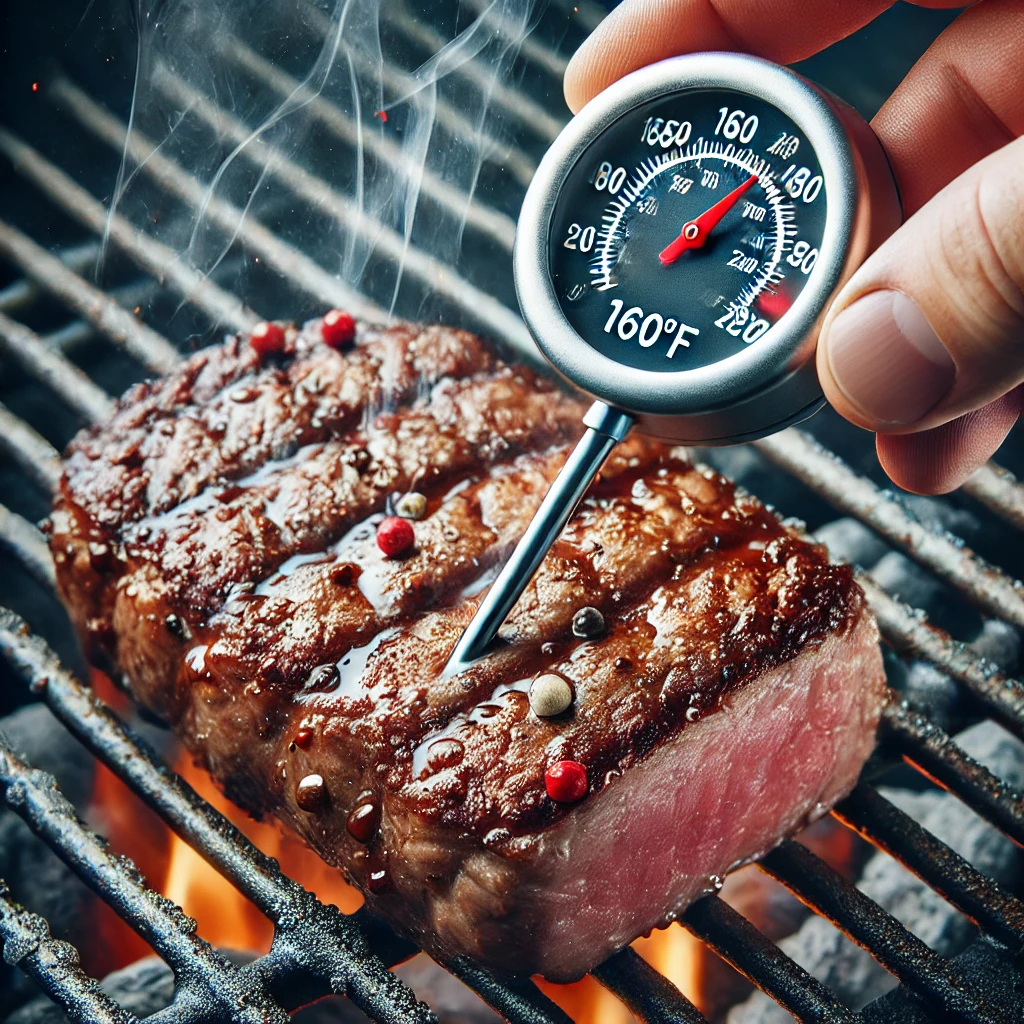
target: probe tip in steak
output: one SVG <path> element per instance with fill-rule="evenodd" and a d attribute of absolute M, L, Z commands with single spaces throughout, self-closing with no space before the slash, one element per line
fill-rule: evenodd
<path fill-rule="evenodd" d="M 315 320 L 301 329 L 284 326 L 273 347 L 238 337 L 194 355 L 169 377 L 131 389 L 108 424 L 83 432 L 69 448 L 50 539 L 62 593 L 89 652 L 119 668 L 138 701 L 164 717 L 235 801 L 257 814 L 275 814 L 364 892 L 371 907 L 439 957 L 465 953 L 503 970 L 569 981 L 642 933 L 673 919 L 723 875 L 822 814 L 851 788 L 870 751 L 886 692 L 875 624 L 849 571 L 722 477 L 689 464 L 684 451 L 635 436 L 618 447 L 505 624 L 496 653 L 452 679 L 442 675 L 446 659 L 497 569 L 523 531 L 580 432 L 583 407 L 525 368 L 502 364 L 472 334 L 439 327 L 345 325 L 344 345 Z"/>

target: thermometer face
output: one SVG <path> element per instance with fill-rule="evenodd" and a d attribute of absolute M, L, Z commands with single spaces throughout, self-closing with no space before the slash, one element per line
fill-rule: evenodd
<path fill-rule="evenodd" d="M 590 143 L 567 174 L 554 206 L 548 239 L 550 271 L 556 299 L 566 319 L 587 344 L 617 363 L 659 373 L 691 370 L 728 358 L 759 342 L 786 314 L 808 282 L 822 247 L 829 197 L 818 155 L 799 125 L 771 103 L 731 88 L 702 88 L 676 92 L 630 109 Z"/>
<path fill-rule="evenodd" d="M 763 436 L 812 415 L 824 402 L 814 366 L 817 336 L 831 299 L 871 248 L 899 223 L 899 203 L 884 152 L 868 126 L 855 112 L 791 70 L 745 54 L 705 53 L 672 58 L 628 74 L 590 101 L 563 130 L 541 162 L 520 212 L 514 255 L 517 294 L 524 319 L 543 356 L 572 385 L 614 409 L 630 414 L 638 429 L 668 440 L 710 445 L 730 444 Z"/>

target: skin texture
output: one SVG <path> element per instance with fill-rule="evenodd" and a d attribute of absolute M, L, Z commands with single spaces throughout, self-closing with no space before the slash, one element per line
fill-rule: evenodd
<path fill-rule="evenodd" d="M 849 420 L 877 433 L 878 458 L 896 484 L 923 494 L 953 490 L 998 448 L 1024 406 L 1024 143 L 1024 6 L 1021 0 L 981 0 L 963 13 L 929 48 L 871 122 L 888 156 L 903 200 L 906 222 L 861 267 L 834 300 L 825 320 L 818 347 L 818 372 L 828 401 Z M 815 0 L 625 0 L 579 49 L 566 73 L 565 96 L 574 111 L 621 76 L 656 60 L 699 50 L 736 50 L 787 63 L 805 58 L 861 27 L 890 6 L 889 0 L 853 0 L 827 5 Z M 951 386 L 914 421 L 895 425 L 873 416 L 850 389 L 841 385 L 830 357 L 830 331 L 838 316 L 858 299 L 882 290 L 901 292 L 916 303 L 956 367 Z M 931 0 L 918 6 L 956 8 L 956 0 Z"/>

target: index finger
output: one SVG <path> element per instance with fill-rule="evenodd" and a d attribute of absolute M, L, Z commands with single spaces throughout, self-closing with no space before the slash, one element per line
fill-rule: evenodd
<path fill-rule="evenodd" d="M 750 53 L 784 64 L 804 59 L 864 26 L 893 4 L 894 0 L 842 0 L 836 4 L 817 0 L 625 0 L 598 27 L 573 56 L 565 75 L 564 90 L 569 107 L 575 112 L 599 92 L 629 72 L 674 55 L 705 50 L 728 50 Z M 964 0 L 917 0 L 922 7 L 964 7 Z"/>

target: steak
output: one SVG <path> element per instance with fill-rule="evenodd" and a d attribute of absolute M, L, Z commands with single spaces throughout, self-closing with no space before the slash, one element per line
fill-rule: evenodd
<path fill-rule="evenodd" d="M 70 445 L 49 535 L 62 594 L 90 656 L 116 669 L 139 702 L 166 720 L 232 799 L 256 815 L 274 814 L 364 892 L 371 908 L 441 959 L 464 953 L 501 970 L 572 980 L 642 933 L 669 922 L 724 875 L 823 814 L 852 787 L 871 749 L 886 691 L 875 625 L 850 571 L 721 476 L 690 464 L 685 451 L 634 435 L 617 447 L 502 629 L 496 652 L 457 677 L 443 677 L 445 661 L 493 575 L 520 536 L 582 429 L 583 406 L 526 368 L 502 364 L 476 337 L 450 328 L 359 325 L 354 342 L 340 349 L 324 343 L 321 320 L 284 330 L 278 352 L 238 337 L 194 355 L 169 377 L 130 389 L 108 424 L 84 432 Z M 410 517 L 412 547 L 386 557 L 377 526 L 398 510 Z"/>

